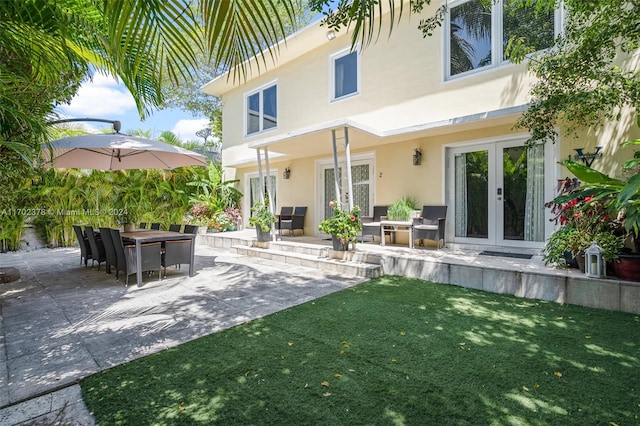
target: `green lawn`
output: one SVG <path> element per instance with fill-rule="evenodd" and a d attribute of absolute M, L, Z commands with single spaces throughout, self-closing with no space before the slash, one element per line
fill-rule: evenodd
<path fill-rule="evenodd" d="M 640 425 L 640 318 L 635 315 L 522 299 L 399 277 L 386 276 L 297 307 L 165 351 L 88 378 L 82 384 L 84 399 L 100 425 L 222 424 L 227 425 L 335 425 L 342 424 L 411 425 L 443 424 L 460 425 Z"/>

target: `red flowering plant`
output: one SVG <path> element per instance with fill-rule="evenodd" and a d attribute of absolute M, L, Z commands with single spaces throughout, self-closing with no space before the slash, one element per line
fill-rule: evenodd
<path fill-rule="evenodd" d="M 354 206 L 350 212 L 342 209 L 340 203 L 334 200 L 329 203 L 329 205 L 333 211 L 333 217 L 326 219 L 320 223 L 318 229 L 322 232 L 334 236 L 340 240 L 343 244 L 351 242 L 354 243 L 357 241 L 357 234 L 361 231 L 360 210 L 360 206 Z"/>
<path fill-rule="evenodd" d="M 543 250 L 543 257 L 547 263 L 558 265 L 564 265 L 566 261 L 566 252 L 570 253 L 574 257 L 583 255 L 585 250 L 595 241 L 603 251 L 603 259 L 608 260 L 616 259 L 623 245 L 624 240 L 621 223 L 611 209 L 608 200 L 592 196 L 576 197 L 574 192 L 580 183 L 575 179 L 571 180 L 568 178 L 560 184 L 559 195 L 551 202 L 546 204 L 555 216 L 551 219 L 561 226 L 548 240 Z"/>

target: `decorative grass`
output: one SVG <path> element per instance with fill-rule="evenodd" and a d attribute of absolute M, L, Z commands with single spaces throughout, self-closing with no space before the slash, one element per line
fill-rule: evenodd
<path fill-rule="evenodd" d="M 349 289 L 115 368 L 86 379 L 82 384 L 84 399 L 100 425 L 211 425 L 336 425 L 340 424 L 411 425 L 632 425 L 640 424 L 640 318 L 634 315 L 504 296 L 406 278 L 386 276 Z"/>

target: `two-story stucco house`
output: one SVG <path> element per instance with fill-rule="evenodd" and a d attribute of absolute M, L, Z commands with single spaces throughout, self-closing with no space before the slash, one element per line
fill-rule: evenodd
<path fill-rule="evenodd" d="M 496 1 L 490 10 L 482 10 L 478 0 L 449 1 L 449 11 L 442 29 L 426 39 L 417 28 L 417 16 L 404 16 L 389 38 L 384 30 L 376 42 L 352 52 L 350 33 L 333 33 L 317 22 L 290 36 L 280 47 L 276 61 L 265 66 L 260 57 L 260 70 L 237 82 L 223 74 L 203 87 L 204 92 L 220 97 L 223 103 L 223 165 L 234 170 L 245 194 L 243 209 L 246 213 L 259 196 L 258 159 L 263 173 L 268 165 L 276 213 L 283 206 L 308 206 L 304 234 L 318 234 L 317 225 L 330 211 L 327 203 L 336 197 L 334 143 L 337 148 L 340 198 L 360 206 L 365 214 L 371 214 L 374 205 L 387 205 L 404 195 L 413 198 L 419 205 L 448 205 L 446 244 L 466 244 L 535 249 L 541 247 L 554 228 L 544 203 L 554 197 L 557 180 L 568 175 L 557 163 L 579 148 L 592 152 L 597 145 L 615 157 L 613 143 L 601 134 L 556 141 L 531 148 L 523 146 L 529 135 L 512 127 L 529 102 L 528 93 L 533 81 L 524 64 L 511 64 L 505 57 L 505 41 L 519 24 L 506 14 L 502 1 Z M 540 49 L 550 46 L 563 23 L 561 10 L 538 19 Z M 351 165 L 351 187 L 344 172 L 348 159 Z M 434 14 L 435 4 L 423 14 Z M 471 19 L 482 11 L 484 19 Z M 521 15 L 521 22 L 534 18 Z"/>

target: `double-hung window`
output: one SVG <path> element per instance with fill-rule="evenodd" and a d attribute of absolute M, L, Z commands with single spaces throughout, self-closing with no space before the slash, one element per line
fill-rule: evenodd
<path fill-rule="evenodd" d="M 331 57 L 331 72 L 332 76 L 331 83 L 331 100 L 338 100 L 359 93 L 359 57 L 357 51 L 350 51 L 348 50 L 337 53 Z"/>
<path fill-rule="evenodd" d="M 512 0 L 497 0 L 488 4 L 480 0 L 461 0 L 451 2 L 444 29 L 447 35 L 445 52 L 445 75 L 447 79 L 498 66 L 508 62 L 506 51 L 509 41 L 513 38 L 522 38 L 537 51 L 551 47 L 560 31 L 561 23 L 560 9 L 553 11 L 535 11 L 535 2 L 530 6 L 524 7 L 521 2 L 514 6 Z"/>
<path fill-rule="evenodd" d="M 246 135 L 250 135 L 268 130 L 277 127 L 277 85 L 274 84 L 264 87 L 255 92 L 248 94 L 245 99 L 246 111 Z"/>

